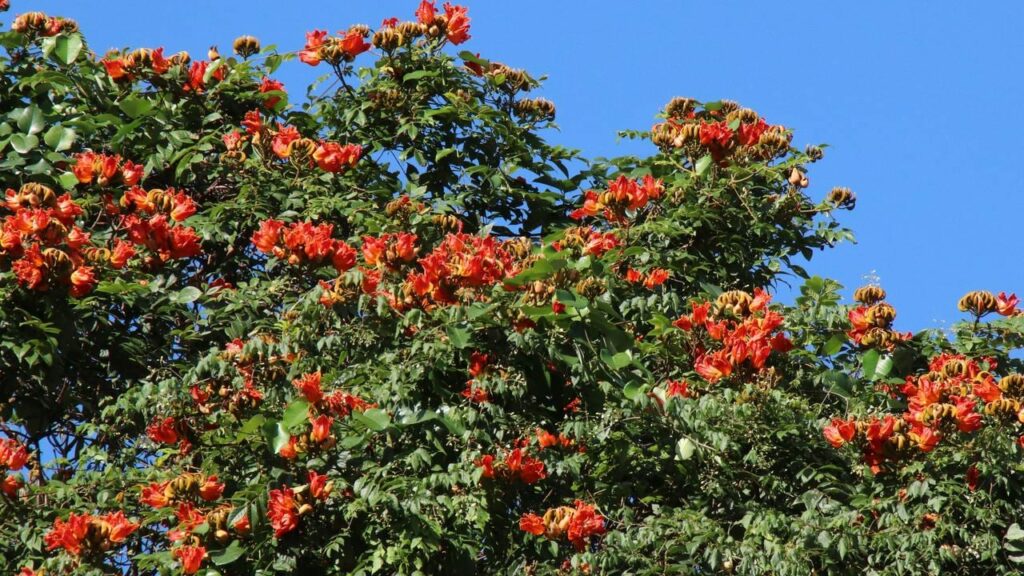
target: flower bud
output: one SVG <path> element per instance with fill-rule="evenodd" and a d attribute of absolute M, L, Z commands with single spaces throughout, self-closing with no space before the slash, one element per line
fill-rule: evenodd
<path fill-rule="evenodd" d="M 253 36 L 248 35 L 244 35 L 235 39 L 233 43 L 233 49 L 236 54 L 243 58 L 247 58 L 259 52 L 261 47 L 258 39 Z"/>

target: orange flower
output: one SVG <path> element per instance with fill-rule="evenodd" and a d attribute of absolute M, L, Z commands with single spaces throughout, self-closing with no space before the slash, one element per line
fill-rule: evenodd
<path fill-rule="evenodd" d="M 167 417 L 161 420 L 157 419 L 147 427 L 146 432 L 150 439 L 158 443 L 169 444 L 173 444 L 177 443 L 179 437 L 177 431 L 176 420 L 172 417 Z"/>
<path fill-rule="evenodd" d="M 294 141 L 299 139 L 301 136 L 296 128 L 291 126 L 284 126 L 278 125 L 278 131 L 272 141 L 272 150 L 279 158 L 284 159 L 289 157 L 290 153 L 289 145 Z"/>
<path fill-rule="evenodd" d="M 415 13 L 416 18 L 420 23 L 428 26 L 434 23 L 436 16 L 436 9 L 434 1 L 422 0 L 418 8 Z"/>
<path fill-rule="evenodd" d="M 139 501 L 154 508 L 163 508 L 168 506 L 172 503 L 167 491 L 170 481 L 165 482 L 153 483 L 143 487 Z"/>
<path fill-rule="evenodd" d="M 536 536 L 542 536 L 545 532 L 545 526 L 542 518 L 535 514 L 530 513 L 522 515 L 519 524 L 520 529 Z"/>
<path fill-rule="evenodd" d="M 286 534 L 296 529 L 299 520 L 297 504 L 294 497 L 294 490 L 284 485 L 281 490 L 273 490 L 269 491 L 268 514 L 276 538 L 280 538 Z"/>
<path fill-rule="evenodd" d="M 258 89 L 260 93 L 284 91 L 284 86 L 282 82 L 264 76 Z M 272 95 L 265 98 L 264 103 L 264 107 L 268 109 L 273 109 L 281 101 L 281 97 L 276 95 Z"/>
<path fill-rule="evenodd" d="M 325 30 L 315 30 L 306 33 L 306 43 L 304 48 L 299 53 L 299 60 L 307 64 L 314 66 L 318 65 L 321 60 L 319 52 L 329 33 Z"/>
<path fill-rule="evenodd" d="M 310 404 L 317 405 L 323 398 L 323 393 L 321 387 L 321 371 L 306 374 L 292 381 L 292 383 L 295 388 L 300 391 Z"/>
<path fill-rule="evenodd" d="M 595 507 L 577 499 L 575 503 L 576 509 L 570 520 L 566 536 L 578 551 L 583 551 L 592 536 L 602 535 L 606 532 L 604 517 L 596 512 Z"/>
<path fill-rule="evenodd" d="M 834 448 L 838 448 L 853 440 L 856 434 L 856 419 L 845 420 L 834 417 L 830 425 L 826 426 L 823 432 L 826 439 Z"/>
<path fill-rule="evenodd" d="M 209 502 L 219 499 L 223 494 L 225 487 L 224 483 L 218 482 L 218 477 L 215 475 L 211 475 L 205 479 L 199 488 L 199 494 L 202 499 Z"/>
<path fill-rule="evenodd" d="M 273 219 L 269 219 L 260 223 L 260 227 L 253 235 L 251 241 L 259 251 L 268 254 L 272 253 L 280 238 L 280 232 L 285 223 Z"/>
<path fill-rule="evenodd" d="M 710 383 L 716 382 L 722 378 L 731 375 L 733 367 L 726 357 L 726 350 L 720 350 L 713 353 L 703 355 L 698 358 L 695 365 L 695 371 L 706 380 Z"/>
<path fill-rule="evenodd" d="M 322 414 L 311 420 L 312 428 L 310 435 L 310 441 L 317 443 L 321 443 L 327 440 L 330 436 L 333 419 L 330 415 Z"/>
<path fill-rule="evenodd" d="M 307 476 L 310 495 L 317 500 L 324 500 L 329 496 L 332 489 L 332 483 L 328 481 L 328 476 L 319 474 L 313 470 L 309 470 Z"/>
<path fill-rule="evenodd" d="M 1011 294 L 1006 296 L 1005 292 L 1000 292 L 997 297 L 997 311 L 1000 315 L 1007 316 L 1013 316 L 1017 311 L 1017 307 L 1019 300 L 1015 294 Z"/>
<path fill-rule="evenodd" d="M 463 43 L 471 38 L 469 33 L 470 19 L 467 14 L 467 8 L 460 6 L 454 6 L 447 2 L 443 5 L 447 21 L 446 28 L 446 36 L 449 41 L 456 45 Z"/>
<path fill-rule="evenodd" d="M 355 166 L 362 154 L 362 147 L 356 144 L 348 144 L 343 146 L 335 142 L 322 142 L 316 149 L 313 154 L 314 160 L 321 169 L 327 172 L 337 173 L 347 168 Z"/>
<path fill-rule="evenodd" d="M 182 546 L 174 549 L 172 556 L 181 562 L 183 573 L 189 575 L 196 574 L 205 558 L 207 558 L 207 550 L 201 546 L 193 546 Z"/>

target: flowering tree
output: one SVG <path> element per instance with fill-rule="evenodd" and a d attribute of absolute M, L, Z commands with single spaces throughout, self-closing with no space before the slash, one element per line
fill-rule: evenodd
<path fill-rule="evenodd" d="M 544 142 L 556 105 L 530 94 L 540 83 L 527 72 L 457 48 L 472 36 L 466 7 L 422 2 L 409 19 L 307 34 L 302 50 L 278 53 L 248 35 L 235 40 L 231 57 L 212 50 L 204 61 L 153 46 L 96 56 L 73 20 L 32 12 L 17 16 L 0 39 L 0 183 L 6 192 L 0 211 L 0 574 L 85 574 L 774 573 L 1015 573 L 1024 556 L 1021 477 L 1024 365 L 1010 355 L 1024 340 L 1016 296 L 972 291 L 958 305 L 968 318 L 949 332 L 900 333 L 880 286 L 859 288 L 853 306 L 842 305 L 837 283 L 808 275 L 798 262 L 851 236 L 832 216 L 856 203 L 848 188 L 812 194 L 807 173 L 823 149 L 794 147 L 792 132 L 733 102 L 673 99 L 649 131 L 624 133 L 650 142 L 650 155 L 584 163 L 577 152 Z M 320 67 L 328 81 L 299 105 L 272 75 L 283 64 Z M 773 305 L 769 290 L 786 276 L 805 280 L 793 307 Z"/>

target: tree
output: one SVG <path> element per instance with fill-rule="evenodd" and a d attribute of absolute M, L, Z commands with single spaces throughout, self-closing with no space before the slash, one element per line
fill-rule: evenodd
<path fill-rule="evenodd" d="M 555 120 L 555 104 L 529 94 L 541 84 L 530 73 L 459 49 L 471 34 L 466 8 L 422 2 L 412 19 L 339 32 L 311 31 L 297 53 L 280 53 L 247 36 L 235 40 L 232 56 L 210 53 L 205 61 L 148 47 L 94 56 L 73 20 L 32 12 L 14 18 L 0 63 L 0 178 L 7 193 L 0 211 L 0 435 L 0 573 L 105 574 L 746 573 L 1013 573 L 1024 558 L 1024 532 L 1019 528 L 1022 366 L 1012 355 L 1024 336 L 1015 296 L 972 291 L 958 304 L 970 319 L 945 332 L 899 333 L 881 287 L 859 288 L 853 306 L 841 305 L 840 286 L 800 267 L 815 252 L 852 237 L 832 216 L 855 205 L 854 192 L 838 186 L 814 201 L 807 176 L 822 147 L 795 148 L 792 132 L 731 101 L 671 100 L 650 130 L 623 133 L 650 142 L 650 156 L 593 161 L 542 139 Z M 318 66 L 327 76 L 298 104 L 272 75 L 285 64 Z M 804 280 L 794 307 L 772 305 L 769 290 L 788 277 Z"/>

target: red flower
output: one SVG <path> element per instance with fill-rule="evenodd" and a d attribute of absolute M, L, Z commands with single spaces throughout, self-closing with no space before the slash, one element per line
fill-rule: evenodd
<path fill-rule="evenodd" d="M 934 429 L 916 423 L 912 428 L 909 434 L 910 439 L 924 452 L 930 452 L 938 443 L 941 437 Z"/>
<path fill-rule="evenodd" d="M 446 30 L 447 39 L 455 45 L 461 44 L 471 38 L 469 33 L 470 19 L 467 14 L 467 8 L 460 6 L 454 6 L 446 1 L 444 8 L 447 21 Z"/>
<path fill-rule="evenodd" d="M 176 444 L 179 438 L 177 431 L 176 420 L 172 417 L 167 417 L 161 420 L 159 418 L 149 425 L 146 430 L 147 436 L 155 442 L 166 444 Z"/>
<path fill-rule="evenodd" d="M 1017 307 L 1019 300 L 1015 294 L 1010 294 L 1010 296 L 1006 296 L 1005 292 L 1000 292 L 997 297 L 997 311 L 1000 315 L 1007 316 L 1013 316 L 1017 311 Z"/>
<path fill-rule="evenodd" d="M 856 420 L 852 418 L 848 420 L 834 418 L 830 424 L 824 428 L 824 435 L 826 439 L 834 448 L 838 448 L 853 440 L 856 435 Z"/>
<path fill-rule="evenodd" d="M 428 26 L 434 23 L 436 16 L 436 9 L 434 1 L 422 0 L 418 8 L 414 14 L 419 22 Z"/>
<path fill-rule="evenodd" d="M 529 513 L 522 516 L 519 523 L 520 530 L 527 532 L 536 536 L 544 535 L 545 531 L 545 526 L 542 518 L 535 514 Z"/>
<path fill-rule="evenodd" d="M 362 147 L 356 144 L 348 144 L 343 146 L 335 142 L 322 142 L 316 149 L 313 154 L 314 160 L 321 169 L 327 172 L 335 173 L 351 167 L 354 167 L 362 155 Z"/>
<path fill-rule="evenodd" d="M 489 355 L 478 351 L 471 352 L 468 371 L 471 376 L 475 378 L 481 375 L 488 367 L 490 363 Z"/>
<path fill-rule="evenodd" d="M 168 506 L 172 503 L 167 490 L 170 483 L 168 480 L 167 482 L 152 483 L 142 488 L 141 495 L 139 499 L 140 502 L 154 508 L 163 508 Z"/>
<path fill-rule="evenodd" d="M 360 54 L 370 49 L 371 45 L 365 41 L 362 32 L 354 29 L 349 29 L 340 40 L 340 47 L 345 53 L 346 59 L 351 60 Z"/>
<path fill-rule="evenodd" d="M 509 452 L 505 459 L 505 465 L 510 473 L 517 476 L 524 484 L 532 484 L 546 477 L 546 470 L 543 462 L 535 458 L 526 455 L 521 448 L 516 448 Z"/>
<path fill-rule="evenodd" d="M 0 466 L 8 469 L 12 471 L 20 470 L 25 464 L 28 458 L 28 452 L 24 445 L 12 439 L 0 440 Z"/>
<path fill-rule="evenodd" d="M 321 60 L 319 52 L 329 33 L 325 30 L 315 30 L 306 33 L 306 43 L 304 48 L 299 53 L 299 60 L 310 65 L 315 66 L 319 64 Z"/>
<path fill-rule="evenodd" d="M 218 478 L 215 474 L 205 478 L 205 479 L 199 488 L 199 494 L 202 499 L 209 502 L 219 499 L 223 494 L 225 487 L 224 483 L 218 482 Z"/>
<path fill-rule="evenodd" d="M 465 389 L 461 393 L 462 396 L 466 398 L 471 402 L 479 404 L 488 403 L 489 401 L 489 395 L 486 389 L 479 387 L 473 385 L 473 381 L 471 379 L 467 384 Z"/>
<path fill-rule="evenodd" d="M 130 81 L 132 78 L 128 73 L 123 59 L 118 57 L 112 57 L 102 60 L 101 62 L 104 66 L 110 78 L 116 82 L 123 81 Z"/>
<path fill-rule="evenodd" d="M 475 461 L 474 465 L 483 469 L 482 476 L 484 478 L 492 478 L 496 475 L 493 466 L 495 458 L 493 455 L 485 455 Z"/>
<path fill-rule="evenodd" d="M 280 126 L 272 141 L 272 150 L 279 158 L 284 159 L 289 157 L 290 153 L 289 144 L 301 137 L 297 129 L 291 126 Z"/>
<path fill-rule="evenodd" d="M 667 384 L 666 398 L 671 398 L 677 396 L 685 398 L 689 396 L 688 388 L 688 384 L 684 379 L 683 381 L 669 380 Z"/>
<path fill-rule="evenodd" d="M 208 69 L 209 63 L 205 61 L 194 61 L 191 65 L 186 83 L 183 87 L 185 92 L 193 92 L 197 94 L 202 94 L 205 89 L 205 76 Z"/>
<path fill-rule="evenodd" d="M 258 89 L 260 93 L 284 91 L 284 86 L 282 82 L 264 76 Z M 281 97 L 277 95 L 272 95 L 265 98 L 264 103 L 264 107 L 268 109 L 273 109 L 281 101 Z"/>
<path fill-rule="evenodd" d="M 664 283 L 670 277 L 670 273 L 667 269 L 655 268 L 649 272 L 643 282 L 645 287 L 651 289 Z"/>
<path fill-rule="evenodd" d="M 22 479 L 19 476 L 9 475 L 4 477 L 2 482 L 0 482 L 0 492 L 10 498 L 15 498 L 23 483 Z"/>
<path fill-rule="evenodd" d="M 281 490 L 273 490 L 269 491 L 268 512 L 268 517 L 274 530 L 275 537 L 279 538 L 292 531 L 297 527 L 299 518 L 298 509 L 294 496 L 294 491 L 285 485 Z"/>
<path fill-rule="evenodd" d="M 710 383 L 714 383 L 722 378 L 731 375 L 733 367 L 726 356 L 726 350 L 720 350 L 716 352 L 700 356 L 696 361 L 694 369 L 698 374 Z"/>
<path fill-rule="evenodd" d="M 280 238 L 280 232 L 285 223 L 273 219 L 269 219 L 260 223 L 260 227 L 253 235 L 251 241 L 260 252 L 267 254 L 272 253 Z"/>
<path fill-rule="evenodd" d="M 593 506 L 578 500 L 575 503 L 576 509 L 569 522 L 567 533 L 568 540 L 573 544 L 577 551 L 583 551 L 592 536 L 598 536 L 606 533 L 604 517 L 597 513 Z"/>
<path fill-rule="evenodd" d="M 262 129 L 262 118 L 257 110 L 252 110 L 245 113 L 241 125 L 249 135 L 253 135 L 258 134 Z M 225 142 L 227 145 L 227 141 L 225 138 Z"/>
<path fill-rule="evenodd" d="M 329 496 L 332 487 L 326 475 L 322 475 L 312 470 L 309 470 L 307 475 L 310 494 L 312 497 L 318 500 L 324 500 Z"/>
<path fill-rule="evenodd" d="M 565 304 L 560 302 L 556 299 L 553 299 L 551 305 L 552 311 L 556 314 L 561 314 L 565 312 L 566 308 Z"/>
<path fill-rule="evenodd" d="M 154 73 L 160 75 L 166 73 L 170 68 L 170 61 L 164 57 L 163 51 L 163 47 L 154 49 L 151 54 L 151 68 Z"/>
<path fill-rule="evenodd" d="M 977 488 L 980 474 L 976 466 L 972 464 L 968 469 L 966 475 L 965 479 L 968 487 L 971 492 L 974 492 Z"/>
<path fill-rule="evenodd" d="M 207 550 L 201 546 L 190 546 L 182 546 L 174 549 L 172 556 L 181 562 L 183 573 L 189 575 L 196 574 L 205 558 L 207 558 Z"/>
<path fill-rule="evenodd" d="M 317 405 L 323 398 L 323 393 L 321 387 L 321 371 L 306 374 L 294 380 L 293 381 L 293 386 L 300 391 L 310 404 Z"/>
<path fill-rule="evenodd" d="M 321 443 L 327 440 L 330 436 L 333 419 L 330 415 L 322 414 L 311 420 L 312 428 L 310 435 L 310 441 L 317 443 Z"/>
<path fill-rule="evenodd" d="M 71 513 L 66 521 L 56 518 L 53 526 L 44 537 L 48 552 L 60 548 L 73 555 L 80 555 L 82 542 L 88 533 L 91 520 L 91 516 L 87 514 L 79 515 Z"/>

